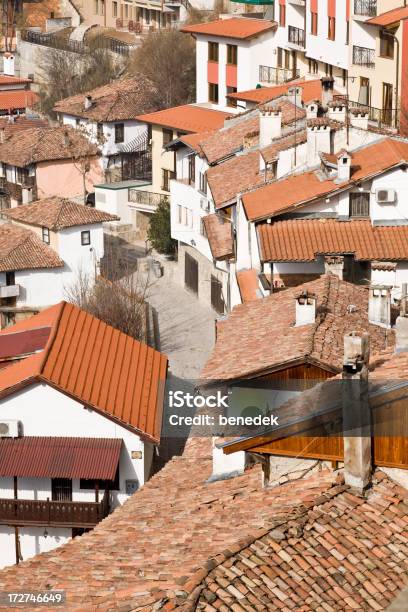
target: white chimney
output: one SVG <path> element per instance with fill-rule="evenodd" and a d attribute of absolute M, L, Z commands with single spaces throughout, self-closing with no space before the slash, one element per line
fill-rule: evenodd
<path fill-rule="evenodd" d="M 218 438 L 212 437 L 213 451 L 212 453 L 213 457 L 213 463 L 212 474 L 210 478 L 210 481 L 220 480 L 237 476 L 244 473 L 245 469 L 245 463 L 246 459 L 244 451 L 240 451 L 229 454 L 225 454 L 219 445 L 225 440 L 222 438 Z"/>
<path fill-rule="evenodd" d="M 331 128 L 328 120 L 324 118 L 308 119 L 307 136 L 307 156 L 308 166 L 314 166 L 320 164 L 320 158 L 319 153 L 331 153 Z"/>
<path fill-rule="evenodd" d="M 369 307 L 368 312 L 369 322 L 376 325 L 387 328 L 391 328 L 391 291 L 389 287 L 383 286 L 371 286 L 369 290 Z"/>
<path fill-rule="evenodd" d="M 22 190 L 22 204 L 27 204 L 32 202 L 33 200 L 33 189 L 30 187 L 23 187 Z"/>
<path fill-rule="evenodd" d="M 328 117 L 333 120 L 344 123 L 346 120 L 346 105 L 341 101 L 334 101 L 329 104 L 328 113 Z"/>
<path fill-rule="evenodd" d="M 14 55 L 8 52 L 6 52 L 3 56 L 3 73 L 6 75 L 11 76 L 15 76 L 15 60 Z"/>
<path fill-rule="evenodd" d="M 315 323 L 316 315 L 316 295 L 311 294 L 306 290 L 299 295 L 295 298 L 296 312 L 296 319 L 295 326 L 297 327 L 311 324 Z"/>
<path fill-rule="evenodd" d="M 315 101 L 311 102 L 309 102 L 306 106 L 306 115 L 307 119 L 310 119 L 317 118 L 318 114 L 318 110 L 319 104 Z"/>
<path fill-rule="evenodd" d="M 342 182 L 349 181 L 351 176 L 351 157 L 348 153 L 344 150 L 340 152 L 337 158 L 337 163 L 338 171 L 337 180 Z"/>
<path fill-rule="evenodd" d="M 330 102 L 331 102 L 333 98 L 334 82 L 334 77 L 326 76 L 321 79 L 322 87 L 322 103 L 323 107 L 327 107 Z"/>
<path fill-rule="evenodd" d="M 84 99 L 84 108 L 85 110 L 89 110 L 92 106 L 93 105 L 92 96 L 90 95 L 86 95 Z"/>
<path fill-rule="evenodd" d="M 356 110 L 358 109 L 351 109 L 350 114 L 350 121 L 352 126 L 364 130 L 368 130 L 368 126 L 369 114 L 368 112 L 362 109 Z"/>
<path fill-rule="evenodd" d="M 302 101 L 303 91 L 301 87 L 299 86 L 293 86 L 288 89 L 287 93 L 287 97 L 291 103 L 299 107 L 303 107 Z"/>
<path fill-rule="evenodd" d="M 340 256 L 336 255 L 337 256 L 325 256 L 324 261 L 325 274 L 331 274 L 337 276 L 341 280 L 343 279 L 344 267 L 344 256 Z"/>
<path fill-rule="evenodd" d="M 260 109 L 260 127 L 259 144 L 261 149 L 271 144 L 272 140 L 281 136 L 282 118 L 282 113 L 280 108 L 264 107 Z"/>

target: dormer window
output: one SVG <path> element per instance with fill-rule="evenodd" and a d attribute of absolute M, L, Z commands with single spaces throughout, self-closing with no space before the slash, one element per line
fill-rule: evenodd
<path fill-rule="evenodd" d="M 42 227 L 42 239 L 44 243 L 49 244 L 50 244 L 50 237 L 49 228 L 45 227 Z"/>

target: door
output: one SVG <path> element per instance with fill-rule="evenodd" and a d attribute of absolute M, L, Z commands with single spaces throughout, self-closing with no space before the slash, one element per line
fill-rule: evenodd
<path fill-rule="evenodd" d="M 393 88 L 392 84 L 383 83 L 383 99 L 382 118 L 382 122 L 386 125 L 391 125 L 392 119 L 392 108 Z"/>
<path fill-rule="evenodd" d="M 215 311 L 220 314 L 224 314 L 225 310 L 225 305 L 222 293 L 222 283 L 215 276 L 211 275 L 211 304 Z"/>
<path fill-rule="evenodd" d="M 198 262 L 186 252 L 185 257 L 185 286 L 190 290 L 197 294 L 198 294 Z"/>
<path fill-rule="evenodd" d="M 51 483 L 52 501 L 72 501 L 72 480 L 63 478 L 53 478 Z"/>
<path fill-rule="evenodd" d="M 360 80 L 360 86 L 359 97 L 358 102 L 366 106 L 370 106 L 370 84 L 369 79 L 365 77 L 361 77 Z"/>

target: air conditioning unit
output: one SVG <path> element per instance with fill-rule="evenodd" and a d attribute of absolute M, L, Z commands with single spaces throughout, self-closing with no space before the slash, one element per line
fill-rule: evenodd
<path fill-rule="evenodd" d="M 15 420 L 8 421 L 0 421 L 0 438 L 14 438 L 19 437 L 20 426 L 19 421 Z"/>
<path fill-rule="evenodd" d="M 207 211 L 208 213 L 210 209 L 210 205 L 208 200 L 204 198 L 201 198 L 200 201 L 200 205 L 201 209 Z"/>
<path fill-rule="evenodd" d="M 395 202 L 396 198 L 396 193 L 395 189 L 386 189 L 380 188 L 376 190 L 376 199 L 378 203 L 391 203 Z"/>

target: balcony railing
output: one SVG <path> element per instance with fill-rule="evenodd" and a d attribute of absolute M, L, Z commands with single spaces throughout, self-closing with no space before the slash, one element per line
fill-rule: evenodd
<path fill-rule="evenodd" d="M 375 51 L 376 50 L 358 46 L 353 46 L 353 64 L 371 68 L 375 67 Z"/>
<path fill-rule="evenodd" d="M 377 0 L 354 0 L 354 14 L 360 16 L 369 17 L 373 17 L 377 15 Z"/>
<path fill-rule="evenodd" d="M 163 201 L 168 197 L 162 194 L 146 191 L 139 190 L 134 188 L 129 188 L 128 193 L 128 201 L 132 203 L 150 207 L 155 208 Z"/>
<path fill-rule="evenodd" d="M 283 68 L 274 67 L 259 65 L 259 81 L 265 83 L 272 84 L 276 85 L 284 83 L 300 77 L 300 70 L 287 69 Z"/>
<path fill-rule="evenodd" d="M 349 104 L 350 108 L 359 109 L 363 111 L 368 112 L 370 122 L 375 124 L 380 128 L 384 127 L 389 128 L 398 128 L 399 124 L 399 109 L 382 109 L 369 106 L 358 102 L 350 101 Z"/>
<path fill-rule="evenodd" d="M 94 502 L 57 501 L 43 500 L 5 499 L 0 499 L 0 524 L 26 526 L 26 525 L 58 527 L 63 526 L 69 528 L 77 527 L 86 528 L 93 527 L 109 514 L 109 498 L 106 492 L 102 501 L 98 503 Z"/>
<path fill-rule="evenodd" d="M 289 26 L 288 29 L 288 42 L 302 48 L 306 47 L 305 46 L 305 32 L 303 29 L 297 28 L 293 26 Z"/>
<path fill-rule="evenodd" d="M 2 299 L 7 298 L 18 297 L 20 294 L 20 285 L 16 284 L 12 285 L 0 285 L 0 298 Z"/>

